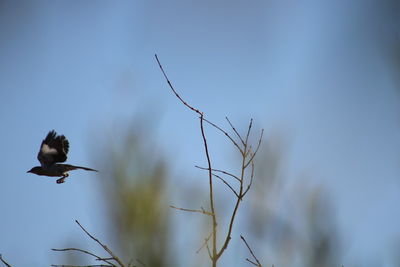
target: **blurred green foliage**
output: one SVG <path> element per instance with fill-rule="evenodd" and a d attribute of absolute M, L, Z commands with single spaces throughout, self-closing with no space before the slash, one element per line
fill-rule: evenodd
<path fill-rule="evenodd" d="M 253 190 L 249 197 L 250 207 L 245 211 L 246 221 L 250 235 L 248 239 L 254 242 L 253 246 L 259 251 L 264 252 L 260 255 L 260 260 L 264 260 L 264 267 L 273 264 L 277 266 L 325 267 L 341 266 L 341 238 L 337 229 L 335 213 L 327 191 L 322 186 L 314 185 L 306 177 L 297 177 L 296 181 L 288 181 L 286 169 L 287 165 L 289 143 L 284 133 L 277 133 L 270 136 L 268 142 L 264 145 L 256 162 L 257 169 Z"/>
<path fill-rule="evenodd" d="M 159 267 L 172 265 L 168 256 L 171 255 L 169 233 L 169 214 L 166 187 L 166 178 L 167 174 L 166 165 L 158 154 L 152 152 L 155 145 L 149 143 L 149 136 L 145 136 L 138 130 L 130 130 L 124 138 L 119 138 L 108 144 L 101 160 L 103 169 L 102 189 L 108 205 L 108 212 L 112 227 L 112 231 L 116 236 L 119 247 L 124 259 L 130 260 L 136 264 L 139 260 L 147 266 Z"/>

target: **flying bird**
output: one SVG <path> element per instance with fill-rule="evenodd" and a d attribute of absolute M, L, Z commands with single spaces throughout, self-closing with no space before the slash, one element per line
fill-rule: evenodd
<path fill-rule="evenodd" d="M 66 162 L 67 156 L 69 149 L 69 143 L 64 135 L 59 135 L 53 130 L 47 134 L 46 138 L 42 141 L 39 152 L 37 157 L 41 165 L 34 167 L 26 173 L 32 173 L 43 176 L 58 177 L 62 177 L 56 181 L 59 184 L 64 183 L 65 179 L 69 176 L 68 172 L 73 170 L 80 169 L 91 171 L 98 171 L 93 169 L 85 167 L 77 166 L 66 164 L 58 164 L 61 162 Z"/>

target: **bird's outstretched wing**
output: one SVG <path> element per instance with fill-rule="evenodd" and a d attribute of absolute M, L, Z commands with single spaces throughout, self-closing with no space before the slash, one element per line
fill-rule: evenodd
<path fill-rule="evenodd" d="M 57 162 L 62 162 L 66 161 L 69 148 L 69 143 L 67 139 L 66 139 L 64 135 L 59 135 L 57 136 L 56 132 L 52 129 L 47 135 L 45 139 L 43 140 L 37 157 L 43 168 L 44 167 L 49 166 Z"/>

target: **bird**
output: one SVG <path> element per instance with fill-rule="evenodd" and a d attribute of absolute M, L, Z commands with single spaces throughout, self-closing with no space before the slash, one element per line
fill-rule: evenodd
<path fill-rule="evenodd" d="M 57 135 L 56 131 L 52 130 L 47 134 L 46 138 L 42 141 L 39 152 L 37 158 L 42 166 L 37 166 L 26 172 L 31 173 L 42 176 L 57 177 L 62 177 L 55 181 L 58 184 L 64 183 L 66 178 L 69 176 L 68 172 L 74 170 L 78 169 L 82 169 L 88 171 L 93 171 L 97 172 L 97 170 L 85 167 L 77 166 L 66 164 L 60 164 L 61 162 L 65 162 L 67 159 L 67 155 L 69 151 L 69 142 L 64 135 Z"/>

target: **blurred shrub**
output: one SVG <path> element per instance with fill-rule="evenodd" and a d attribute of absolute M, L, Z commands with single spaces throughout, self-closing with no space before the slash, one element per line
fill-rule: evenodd
<path fill-rule="evenodd" d="M 149 135 L 144 135 L 139 126 L 135 124 L 135 128 L 128 131 L 125 137 L 113 135 L 113 138 L 108 139 L 108 143 L 102 153 L 101 165 L 103 169 L 102 189 L 107 205 L 112 228 L 117 238 L 117 242 L 125 259 L 131 260 L 136 264 L 138 260 L 148 266 L 158 267 L 171 265 L 168 258 L 170 245 L 169 215 L 166 187 L 166 165 L 160 155 L 155 148 L 155 144 Z"/>

